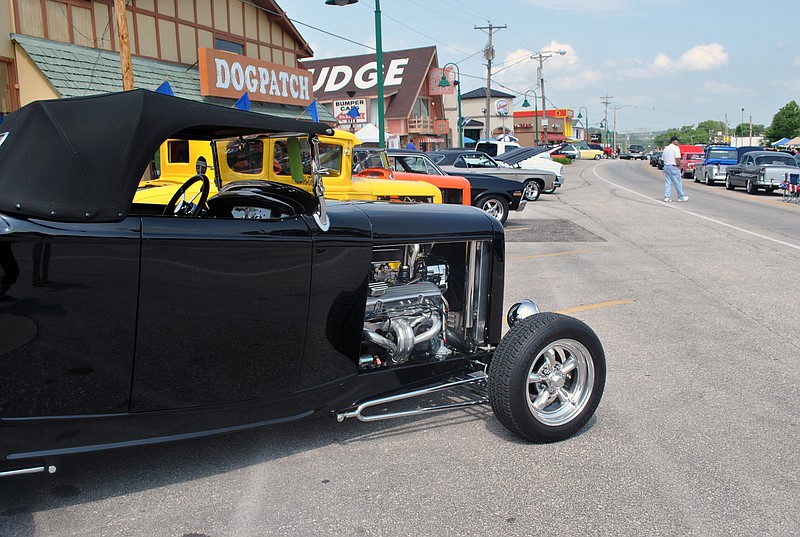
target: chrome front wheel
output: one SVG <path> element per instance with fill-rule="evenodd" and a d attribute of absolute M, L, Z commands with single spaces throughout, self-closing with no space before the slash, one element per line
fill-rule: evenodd
<path fill-rule="evenodd" d="M 548 426 L 559 426 L 568 423 L 581 413 L 589 401 L 595 376 L 594 366 L 589 351 L 580 342 L 569 339 L 562 339 L 552 343 L 542 350 L 532 363 L 527 375 L 527 385 L 524 390 L 530 412 L 535 419 Z"/>
<path fill-rule="evenodd" d="M 594 413 L 600 401 L 605 384 L 606 366 L 602 346 L 594 332 L 585 324 L 575 318 L 553 313 L 540 313 L 524 319 L 513 325 L 496 350 L 489 367 L 489 400 L 499 420 L 514 434 L 534 442 L 550 442 L 562 440 L 574 434 L 584 426 Z"/>
<path fill-rule="evenodd" d="M 537 181 L 531 180 L 526 183 L 523 194 L 524 198 L 529 201 L 535 201 L 539 198 L 541 191 L 541 187 Z"/>
<path fill-rule="evenodd" d="M 478 208 L 498 219 L 501 223 L 505 223 L 508 217 L 509 210 L 508 203 L 502 198 L 495 196 L 490 196 L 481 200 L 478 204 Z"/>

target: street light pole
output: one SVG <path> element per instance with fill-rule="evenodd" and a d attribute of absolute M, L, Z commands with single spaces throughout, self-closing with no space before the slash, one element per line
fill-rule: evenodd
<path fill-rule="evenodd" d="M 453 82 L 456 87 L 457 93 L 457 111 L 458 115 L 457 119 L 458 123 L 459 141 L 459 147 L 464 147 L 463 136 L 463 126 L 462 109 L 460 83 L 460 70 L 457 64 L 449 62 L 442 67 L 443 71 L 442 78 L 437 86 L 444 87 L 448 87 L 450 84 L 446 74 L 446 68 L 451 65 L 456 68 L 457 78 Z"/>
<path fill-rule="evenodd" d="M 376 42 L 376 67 L 378 79 L 377 84 L 378 115 L 379 131 L 379 148 L 385 148 L 384 89 L 383 60 L 380 0 L 375 0 L 375 20 Z"/>
<path fill-rule="evenodd" d="M 739 136 L 742 138 L 744 137 L 744 108 L 741 108 L 741 119 Z"/>
<path fill-rule="evenodd" d="M 379 148 L 385 148 L 384 89 L 383 59 L 382 42 L 381 17 L 380 0 L 375 0 L 375 11 L 376 59 L 377 93 L 379 143 Z M 358 2 L 358 0 L 325 0 L 326 5 L 346 6 Z"/>
<path fill-rule="evenodd" d="M 577 117 L 577 119 L 582 119 L 583 117 L 581 113 L 581 109 L 582 110 L 586 111 L 585 122 L 585 130 L 584 137 L 586 142 L 588 143 L 589 139 L 589 134 L 588 130 L 589 128 L 589 124 L 588 109 L 584 106 L 583 106 L 579 108 L 579 113 Z"/>
<path fill-rule="evenodd" d="M 534 114 L 535 122 L 535 142 L 538 146 L 539 140 L 539 132 L 538 109 L 537 98 L 536 94 L 534 90 L 526 90 L 524 96 L 524 100 L 521 106 L 524 108 L 530 107 L 530 104 L 527 98 L 528 93 L 534 93 L 534 100 L 535 116 Z"/>
<path fill-rule="evenodd" d="M 539 80 L 542 103 L 543 118 L 543 122 L 544 127 L 543 131 L 545 144 L 549 143 L 546 104 L 543 71 L 543 64 L 544 60 L 553 56 L 553 54 L 565 55 L 567 51 L 563 50 L 551 51 L 541 51 L 531 56 L 532 59 L 537 59 L 539 63 L 539 66 L 537 70 L 537 76 Z"/>

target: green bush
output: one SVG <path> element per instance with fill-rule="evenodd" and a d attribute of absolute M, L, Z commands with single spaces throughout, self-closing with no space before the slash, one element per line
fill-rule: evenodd
<path fill-rule="evenodd" d="M 554 156 L 553 158 L 552 156 L 552 160 L 563 165 L 566 165 L 571 164 L 572 161 L 573 160 L 567 157 Z"/>

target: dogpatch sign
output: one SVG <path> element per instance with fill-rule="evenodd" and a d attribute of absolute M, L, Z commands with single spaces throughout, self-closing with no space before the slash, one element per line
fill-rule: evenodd
<path fill-rule="evenodd" d="M 256 101 L 306 106 L 313 100 L 312 75 L 308 70 L 289 67 L 214 49 L 200 48 L 198 62 L 202 95 L 238 99 L 247 91 L 251 100 Z"/>

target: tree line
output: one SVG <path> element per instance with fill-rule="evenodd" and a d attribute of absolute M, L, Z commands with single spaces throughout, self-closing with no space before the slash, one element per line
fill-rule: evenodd
<path fill-rule="evenodd" d="M 657 146 L 663 147 L 673 135 L 678 137 L 682 143 L 695 144 L 721 143 L 726 135 L 738 137 L 751 135 L 749 123 L 741 123 L 727 133 L 724 121 L 706 120 L 695 126 L 684 126 L 678 129 L 672 129 L 654 136 L 653 143 Z M 800 135 L 800 106 L 793 100 L 784 106 L 775 114 L 769 127 L 759 124 L 752 124 L 752 136 L 764 136 L 766 144 L 785 138 L 793 138 Z"/>

